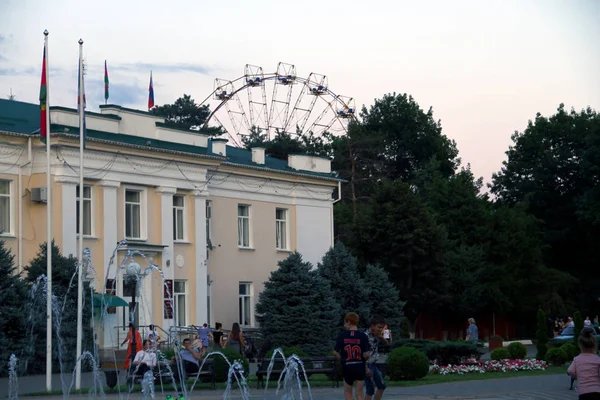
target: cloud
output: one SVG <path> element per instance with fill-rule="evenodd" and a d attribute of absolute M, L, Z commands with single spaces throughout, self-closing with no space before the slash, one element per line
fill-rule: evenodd
<path fill-rule="evenodd" d="M 132 107 L 138 107 L 146 102 L 148 94 L 147 86 L 137 83 L 128 83 L 121 81 L 115 81 L 111 80 L 109 88 L 109 103 Z M 86 79 L 85 84 L 87 103 L 90 110 L 94 108 L 96 104 L 104 104 L 104 81 L 97 79 Z M 74 98 L 76 98 L 76 93 L 74 93 Z"/>
<path fill-rule="evenodd" d="M 7 61 L 8 61 L 8 59 L 0 54 L 0 62 Z"/>
<path fill-rule="evenodd" d="M 0 35 L 0 44 L 2 44 L 6 42 L 7 40 L 6 36 L 5 36 L 1 34 Z"/>
<path fill-rule="evenodd" d="M 0 68 L 0 76 L 27 76 L 35 74 L 39 72 L 40 71 L 34 68 Z"/>
<path fill-rule="evenodd" d="M 209 66 L 200 64 L 180 63 L 161 64 L 139 63 L 130 63 L 126 64 L 117 64 L 112 66 L 112 70 L 118 71 L 139 72 L 150 72 L 148 71 L 159 72 L 175 73 L 182 72 L 190 72 L 208 75 L 215 70 L 214 68 Z"/>

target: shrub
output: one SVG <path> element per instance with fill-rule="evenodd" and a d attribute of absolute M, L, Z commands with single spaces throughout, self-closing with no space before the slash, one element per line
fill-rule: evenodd
<path fill-rule="evenodd" d="M 392 381 L 404 380 L 414 380 L 423 378 L 428 374 L 430 365 L 429 360 L 423 352 L 411 347 L 400 347 L 391 352 L 387 359 L 387 371 Z"/>
<path fill-rule="evenodd" d="M 478 343 L 467 341 L 454 342 L 450 341 L 439 342 L 419 339 L 402 339 L 394 342 L 392 346 L 394 348 L 410 347 L 415 348 L 425 353 L 429 360 L 434 361 L 441 365 L 456 364 L 460 363 L 463 359 L 480 356 Z"/>
<path fill-rule="evenodd" d="M 409 327 L 409 320 L 406 316 L 402 319 L 401 334 L 401 338 L 409 339 L 410 338 Z"/>
<path fill-rule="evenodd" d="M 579 347 L 569 342 L 560 347 L 565 353 L 567 356 L 567 361 L 571 360 L 578 355 L 579 355 L 580 351 Z"/>
<path fill-rule="evenodd" d="M 211 356 L 214 360 L 215 376 L 215 382 L 225 382 L 227 379 L 229 369 L 229 365 L 220 355 L 216 354 Z M 244 368 L 245 373 L 247 374 L 249 370 L 249 364 L 248 360 L 235 350 L 227 348 L 220 349 L 220 351 L 227 359 L 232 365 L 235 360 L 240 360 Z"/>
<path fill-rule="evenodd" d="M 510 344 L 509 344 L 507 348 L 510 354 L 510 358 L 513 359 L 522 359 L 526 357 L 527 355 L 527 350 L 525 346 L 521 343 L 519 342 L 514 342 Z"/>
<path fill-rule="evenodd" d="M 284 347 L 281 349 L 283 352 L 285 357 L 287 358 L 293 355 L 294 354 L 300 358 L 309 356 L 308 355 L 308 354 L 298 347 L 292 347 Z M 275 349 L 270 349 L 265 356 L 265 358 L 270 359 L 273 355 Z M 280 357 L 279 354 L 278 357 Z"/>
<path fill-rule="evenodd" d="M 555 366 L 562 366 L 567 360 L 567 355 L 565 351 L 562 347 L 560 348 L 553 348 L 548 350 L 546 356 L 546 361 L 550 363 Z"/>
<path fill-rule="evenodd" d="M 540 308 L 537 313 L 537 324 L 536 337 L 537 341 L 536 346 L 537 350 L 536 359 L 540 360 L 544 360 L 548 349 L 548 332 L 546 322 L 546 315 L 542 309 Z"/>
<path fill-rule="evenodd" d="M 561 347 L 566 344 L 569 343 L 573 344 L 572 340 L 566 339 L 551 339 L 549 342 L 550 347 Z M 597 348 L 599 348 L 600 350 L 600 335 L 596 335 L 596 340 Z M 579 345 L 575 345 L 576 348 Z"/>
<path fill-rule="evenodd" d="M 491 352 L 491 356 L 490 356 L 492 360 L 501 360 L 510 359 L 511 355 L 508 349 L 503 347 L 500 347 L 495 349 Z"/>

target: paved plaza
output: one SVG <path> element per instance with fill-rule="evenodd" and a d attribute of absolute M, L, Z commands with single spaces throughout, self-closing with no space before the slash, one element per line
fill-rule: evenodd
<path fill-rule="evenodd" d="M 422 400 L 430 399 L 467 400 L 572 400 L 577 399 L 576 390 L 568 390 L 569 380 L 566 374 L 507 378 L 459 382 L 410 387 L 389 387 L 383 398 L 393 399 Z M 44 390 L 45 376 L 24 377 L 19 380 L 20 398 L 26 397 L 26 393 L 40 392 Z M 343 399 L 343 388 L 316 388 L 311 391 L 313 400 L 324 400 Z M 282 398 L 281 394 L 276 394 L 276 389 L 270 389 L 266 391 L 250 387 L 250 398 L 255 399 L 275 400 Z M 204 390 L 195 392 L 188 398 L 203 400 L 215 400 L 223 398 L 223 390 Z M 105 394 L 107 399 L 144 399 L 142 393 L 134 393 L 129 396 L 125 393 L 113 393 L 109 391 Z M 8 379 L 0 379 L 0 389 L 4 398 L 8 393 Z M 172 391 L 161 392 L 157 386 L 156 400 L 164 399 L 167 394 L 175 395 Z M 92 378 L 90 374 L 82 374 L 83 379 L 82 386 L 90 386 Z M 231 399 L 241 399 L 239 391 L 234 389 L 231 394 Z M 87 395 L 72 395 L 69 399 L 89 399 Z M 60 387 L 59 377 L 55 376 L 55 389 Z M 306 389 L 303 394 L 303 400 L 311 399 Z M 51 399 L 63 399 L 63 396 L 47 396 Z"/>

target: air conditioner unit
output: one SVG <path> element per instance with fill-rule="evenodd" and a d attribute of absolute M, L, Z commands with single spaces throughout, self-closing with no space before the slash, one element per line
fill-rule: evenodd
<path fill-rule="evenodd" d="M 31 193 L 31 200 L 34 202 L 43 203 L 47 203 L 47 187 L 39 187 L 35 188 L 32 188 Z"/>

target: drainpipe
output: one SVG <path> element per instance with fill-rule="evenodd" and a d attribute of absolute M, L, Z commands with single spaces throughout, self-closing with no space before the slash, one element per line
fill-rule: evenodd
<path fill-rule="evenodd" d="M 19 194 L 18 205 L 19 209 L 18 234 L 18 270 L 20 274 L 23 270 L 23 251 L 22 247 L 23 239 L 23 230 L 22 232 L 23 224 L 23 201 L 22 172 L 22 168 L 27 166 L 32 163 L 32 140 L 30 136 L 28 139 L 28 161 L 24 164 L 19 166 L 18 171 L 18 180 Z"/>
<path fill-rule="evenodd" d="M 333 201 L 333 205 L 334 204 L 338 202 L 341 201 L 342 197 L 341 185 L 341 181 L 339 181 L 338 184 L 338 197 L 337 199 Z"/>

